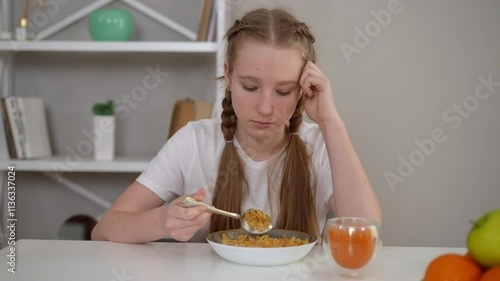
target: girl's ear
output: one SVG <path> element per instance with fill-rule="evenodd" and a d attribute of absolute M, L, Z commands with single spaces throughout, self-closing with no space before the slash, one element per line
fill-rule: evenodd
<path fill-rule="evenodd" d="M 230 85 L 231 87 L 230 83 L 229 72 L 229 67 L 226 61 L 224 64 L 224 78 L 226 86 L 226 89 L 230 90 Z"/>

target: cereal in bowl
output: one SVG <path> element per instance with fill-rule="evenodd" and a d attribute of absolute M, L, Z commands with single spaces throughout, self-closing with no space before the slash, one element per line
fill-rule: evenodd
<path fill-rule="evenodd" d="M 309 244 L 309 239 L 299 239 L 294 236 L 290 237 L 286 237 L 274 238 L 267 235 L 261 235 L 255 236 L 244 234 L 237 235 L 237 239 L 230 239 L 226 234 L 222 234 L 222 244 L 231 246 L 248 247 L 259 247 L 263 248 L 282 247 L 298 246 L 302 245 Z"/>

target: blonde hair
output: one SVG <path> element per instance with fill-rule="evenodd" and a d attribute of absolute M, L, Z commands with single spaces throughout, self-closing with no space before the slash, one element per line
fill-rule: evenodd
<path fill-rule="evenodd" d="M 279 210 L 275 228 L 303 231 L 318 236 L 315 197 L 316 188 L 312 178 L 310 157 L 305 145 L 297 133 L 303 120 L 302 115 L 304 109 L 302 99 L 300 99 L 289 122 L 289 126 L 285 129 L 290 138 L 284 152 L 283 175 L 279 192 Z M 307 25 L 299 21 L 291 14 L 281 9 L 257 9 L 246 14 L 231 27 L 226 33 L 227 43 L 226 59 L 228 66 L 228 72 L 232 73 L 233 65 L 237 55 L 238 47 L 246 40 L 250 38 L 264 44 L 280 47 L 288 47 L 297 48 L 302 56 L 304 64 L 308 61 L 316 62 L 316 55 L 313 45 L 315 40 Z M 231 93 L 226 89 L 225 97 L 222 102 L 221 127 L 226 143 L 221 156 L 212 204 L 216 207 L 241 214 L 241 207 L 248 193 L 248 183 L 244 174 L 244 166 L 232 141 L 234 136 L 237 123 L 237 117 L 232 107 Z M 221 216 L 211 216 L 211 231 L 239 228 L 241 224 L 236 220 Z"/>

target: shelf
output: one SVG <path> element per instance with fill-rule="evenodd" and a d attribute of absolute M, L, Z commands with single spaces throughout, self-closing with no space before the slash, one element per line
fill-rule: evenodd
<path fill-rule="evenodd" d="M 217 44 L 214 42 L 180 42 L 150 41 L 105 42 L 85 41 L 0 41 L 0 52 L 131 52 L 152 53 L 156 52 L 161 53 L 217 53 Z"/>
<path fill-rule="evenodd" d="M 57 172 L 125 172 L 135 172 L 139 173 L 145 170 L 152 158 L 117 157 L 111 161 L 97 161 L 91 158 L 83 159 L 79 164 L 75 159 L 71 159 L 68 163 L 65 156 L 56 156 L 48 159 L 26 160 L 21 160 L 17 159 L 13 160 L 0 160 L 0 171 L 6 171 L 9 165 L 14 165 L 16 171 L 34 171 Z"/>

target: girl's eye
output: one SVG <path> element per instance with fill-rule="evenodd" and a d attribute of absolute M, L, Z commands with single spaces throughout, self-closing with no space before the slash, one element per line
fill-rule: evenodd
<path fill-rule="evenodd" d="M 255 87 L 251 87 L 243 86 L 244 90 L 251 92 L 253 92 L 257 90 L 257 88 Z"/>
<path fill-rule="evenodd" d="M 284 96 L 285 96 L 291 93 L 291 91 L 277 91 L 278 94 Z"/>

